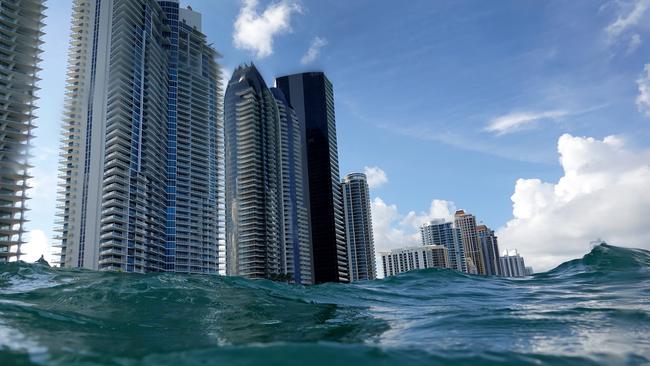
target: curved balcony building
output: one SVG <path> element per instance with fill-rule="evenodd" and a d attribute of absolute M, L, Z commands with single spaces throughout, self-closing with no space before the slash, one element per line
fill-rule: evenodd
<path fill-rule="evenodd" d="M 226 90 L 224 106 L 226 182 L 226 222 L 227 274 L 252 278 L 275 279 L 287 275 L 285 259 L 286 250 L 284 238 L 281 139 L 279 112 L 275 99 L 255 66 L 253 64 L 241 66 L 234 71 Z"/>

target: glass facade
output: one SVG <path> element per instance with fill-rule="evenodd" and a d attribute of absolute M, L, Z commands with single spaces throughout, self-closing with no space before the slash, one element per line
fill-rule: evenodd
<path fill-rule="evenodd" d="M 423 245 L 444 245 L 448 250 L 451 268 L 463 272 L 468 272 L 467 268 L 464 249 L 463 247 L 460 229 L 454 228 L 452 222 L 446 222 L 443 220 L 433 220 L 422 225 L 420 228 L 421 237 Z"/>
<path fill-rule="evenodd" d="M 227 274 L 253 278 L 277 279 L 287 275 L 283 215 L 283 206 L 281 136 L 278 107 L 274 98 L 257 69 L 252 65 L 244 65 L 235 70 L 226 90 L 224 108 L 226 183 L 226 226 Z"/>
<path fill-rule="evenodd" d="M 309 209 L 306 196 L 308 192 L 306 169 L 306 138 L 304 125 L 300 123 L 294 110 L 288 102 L 280 89 L 270 88 L 277 104 L 279 115 L 282 164 L 282 179 L 284 222 L 284 232 L 286 251 L 286 271 L 295 283 L 308 284 L 313 283 Z"/>
<path fill-rule="evenodd" d="M 300 120 L 305 125 L 307 144 L 309 199 L 314 265 L 314 279 L 316 283 L 331 282 L 349 282 L 348 256 L 345 238 L 345 231 L 339 173 L 333 86 L 323 73 L 314 72 L 287 76 L 276 79 L 276 85 L 284 94 Z"/>
<path fill-rule="evenodd" d="M 68 88 L 62 150 L 73 158 L 62 174 L 60 214 L 63 224 L 59 241 L 61 266 L 133 272 L 175 271 L 193 273 L 219 273 L 219 136 L 223 131 L 220 121 L 219 88 L 220 75 L 215 52 L 207 43 L 203 34 L 194 26 L 185 25 L 183 13 L 191 10 L 179 9 L 178 1 L 132 0 L 75 0 L 72 19 L 73 43 L 70 52 Z M 92 21 L 87 21 L 86 14 L 94 14 Z M 80 101 L 85 101 L 86 107 L 80 110 Z"/>

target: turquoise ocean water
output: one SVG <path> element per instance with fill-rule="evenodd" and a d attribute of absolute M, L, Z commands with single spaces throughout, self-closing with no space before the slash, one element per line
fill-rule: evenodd
<path fill-rule="evenodd" d="M 600 244 L 584 257 L 563 264 L 551 271 L 523 279 L 490 278 L 465 275 L 447 270 L 422 270 L 382 280 L 353 284 L 330 284 L 307 287 L 229 277 L 192 276 L 169 274 L 140 275 L 55 269 L 35 264 L 15 263 L 0 265 L 0 365 L 339 365 L 567 365 L 627 365 L 650 364 L 650 252 Z"/>

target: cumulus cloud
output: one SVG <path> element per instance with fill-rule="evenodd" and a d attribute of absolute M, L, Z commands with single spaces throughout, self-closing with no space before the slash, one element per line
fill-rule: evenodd
<path fill-rule="evenodd" d="M 567 260 L 578 258 L 590 250 L 590 241 L 602 239 L 613 245 L 650 249 L 650 227 L 647 222 L 650 215 L 650 150 L 638 151 L 627 147 L 623 138 L 611 135 L 602 140 L 565 134 L 558 140 L 558 150 L 564 174 L 557 182 L 544 182 L 538 179 L 518 179 L 513 196 L 513 218 L 498 232 L 501 249 L 518 249 L 529 265 L 533 265 L 537 271 L 549 269 Z"/>
<path fill-rule="evenodd" d="M 315 37 L 312 41 L 310 46 L 306 53 L 302 57 L 300 62 L 304 65 L 311 63 L 320 55 L 321 49 L 327 45 L 328 43 L 326 39 L 319 37 Z"/>
<path fill-rule="evenodd" d="M 377 188 L 387 183 L 388 183 L 388 178 L 385 172 L 380 168 L 375 166 L 371 167 L 366 166 L 364 169 L 364 174 L 366 175 L 368 184 L 370 188 Z"/>
<path fill-rule="evenodd" d="M 371 203 L 373 226 L 373 233 L 375 248 L 377 255 L 377 269 L 380 276 L 383 270 L 379 264 L 380 260 L 379 253 L 388 250 L 408 246 L 414 246 L 421 245 L 421 241 L 419 228 L 423 223 L 436 219 L 452 220 L 453 214 L 456 210 L 454 203 L 449 201 L 434 199 L 431 203 L 428 211 L 418 213 L 411 211 L 405 214 L 400 213 L 398 207 L 394 204 L 388 204 L 381 198 L 377 197 Z"/>
<path fill-rule="evenodd" d="M 257 9 L 259 4 L 259 0 L 243 0 L 242 7 L 238 16 L 234 24 L 234 30 L 233 39 L 235 47 L 254 52 L 257 58 L 263 58 L 273 54 L 273 43 L 276 36 L 291 31 L 290 21 L 293 14 L 302 12 L 301 5 L 295 0 L 284 0 L 272 3 L 260 14 Z"/>
<path fill-rule="evenodd" d="M 639 90 L 639 94 L 636 99 L 636 103 L 639 111 L 650 117 L 650 62 L 644 66 L 644 71 L 637 81 L 638 88 Z"/>
<path fill-rule="evenodd" d="M 551 111 L 535 112 L 517 112 L 498 117 L 490 121 L 485 130 L 498 135 L 502 135 L 518 131 L 524 127 L 541 120 L 552 119 L 557 119 L 569 115 L 569 112 L 562 110 L 549 110 Z"/>
<path fill-rule="evenodd" d="M 373 223 L 373 232 L 376 250 L 379 251 L 392 249 L 410 245 L 420 245 L 420 239 L 419 228 L 423 223 L 436 219 L 442 219 L 451 220 L 456 209 L 454 203 L 449 201 L 433 199 L 431 203 L 428 211 L 418 213 L 411 211 L 405 214 L 400 213 L 396 205 L 392 204 L 387 204 L 381 197 L 376 197 L 371 203 Z"/>

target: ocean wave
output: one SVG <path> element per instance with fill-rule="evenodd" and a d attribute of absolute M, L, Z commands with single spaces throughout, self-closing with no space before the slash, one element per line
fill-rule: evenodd
<path fill-rule="evenodd" d="M 195 276 L 163 273 L 140 275 L 51 268 L 37 264 L 11 263 L 0 266 L 0 364 L 120 364 L 301 364 L 350 363 L 379 365 L 396 363 L 417 364 L 638 364 L 650 361 L 650 252 L 616 247 L 602 244 L 580 259 L 567 262 L 548 272 L 522 279 L 472 276 L 448 270 L 427 269 L 380 280 L 346 284 L 328 284 L 306 287 L 261 280 L 253 281 L 235 277 Z"/>

